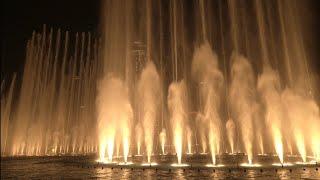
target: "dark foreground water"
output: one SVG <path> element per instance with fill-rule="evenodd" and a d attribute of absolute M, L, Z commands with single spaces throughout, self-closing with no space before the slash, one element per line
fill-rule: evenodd
<path fill-rule="evenodd" d="M 27 157 L 23 158 L 1 158 L 1 179 L 214 179 L 238 178 L 251 179 L 320 179 L 320 170 L 318 166 L 312 166 L 306 167 L 302 166 L 284 167 L 286 168 L 276 167 L 242 168 L 231 167 L 213 168 L 202 167 L 184 168 L 172 168 L 168 166 L 160 166 L 156 168 L 136 167 L 130 166 L 126 167 L 120 166 L 103 166 L 96 163 L 95 162 L 93 157 Z"/>

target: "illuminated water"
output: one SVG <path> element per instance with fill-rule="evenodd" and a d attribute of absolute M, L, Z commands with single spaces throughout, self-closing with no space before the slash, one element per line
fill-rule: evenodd
<path fill-rule="evenodd" d="M 92 157 L 81 156 L 77 157 L 60 157 L 57 156 L 53 157 L 33 157 L 1 159 L 1 179 L 15 178 L 14 179 L 20 178 L 33 178 L 37 179 L 50 178 L 56 179 L 65 178 L 75 179 L 102 178 L 122 179 L 143 178 L 149 179 L 160 178 L 184 179 L 215 178 L 223 179 L 226 178 L 243 178 L 266 179 L 299 179 L 301 178 L 320 179 L 320 170 L 316 171 L 316 167 L 297 167 L 283 168 L 279 167 L 275 168 L 274 167 L 262 168 L 227 168 L 229 167 L 208 168 L 204 166 L 201 168 L 172 168 L 170 171 L 169 168 L 159 168 L 159 169 L 143 167 L 131 169 L 132 168 L 121 168 L 121 166 L 116 166 L 113 168 L 103 167 L 100 165 L 94 164 L 94 158 Z"/>
<path fill-rule="evenodd" d="M 161 163 L 161 159 L 155 159 L 161 154 L 171 154 L 162 158 L 171 157 L 169 165 L 184 166 L 191 159 L 197 159 L 201 152 L 205 157 L 204 162 L 213 166 L 221 164 L 221 157 L 228 153 L 240 153 L 245 167 L 257 166 L 258 154 L 276 154 L 270 163 L 284 163 L 288 154 L 297 155 L 298 161 L 305 163 L 311 159 L 320 161 L 320 118 L 318 82 L 314 81 L 314 68 L 309 66 L 312 58 L 304 47 L 303 24 L 299 7 L 305 4 L 296 0 L 245 1 L 229 0 L 222 1 L 196 0 L 189 4 L 183 0 L 160 1 L 138 0 L 111 0 L 102 2 L 101 25 L 101 34 L 81 33 L 71 33 L 67 31 L 50 29 L 45 26 L 41 32 L 34 32 L 26 45 L 26 55 L 23 73 L 18 73 L 2 82 L 1 87 L 1 156 L 83 155 L 88 154 L 96 154 L 101 162 L 128 164 L 134 155 L 143 155 L 139 163 Z"/>

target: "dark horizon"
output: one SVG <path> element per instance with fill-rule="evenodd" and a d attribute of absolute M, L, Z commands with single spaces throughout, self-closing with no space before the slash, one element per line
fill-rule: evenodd
<path fill-rule="evenodd" d="M 72 34 L 78 32 L 89 32 L 93 33 L 97 32 L 99 22 L 100 6 L 100 0 L 87 1 L 83 0 L 78 1 L 74 0 L 68 1 L 59 0 L 55 1 L 49 1 L 33 0 L 31 1 L 5 0 L 2 6 L 2 22 L 1 65 L 1 80 L 7 76 L 11 76 L 15 72 L 22 72 L 25 58 L 25 49 L 27 40 L 31 38 L 33 31 L 41 32 L 45 23 L 48 29 L 52 28 L 56 31 L 59 27 L 62 31 L 70 31 Z"/>
<path fill-rule="evenodd" d="M 47 28 L 59 29 L 73 33 L 80 32 L 88 32 L 95 33 L 99 31 L 100 8 L 101 4 L 100 0 L 87 1 L 83 0 L 78 1 L 74 0 L 64 1 L 60 0 L 47 2 L 49 1 L 34 0 L 30 1 L 6 0 L 2 4 L 3 11 L 2 24 L 1 63 L 1 80 L 8 76 L 10 77 L 15 72 L 22 73 L 25 56 L 25 48 L 27 40 L 31 38 L 33 30 L 40 33 L 44 24 L 46 24 Z M 305 43 L 306 49 L 313 57 L 309 58 L 311 66 L 316 69 L 319 79 L 320 77 L 320 60 L 314 57 L 320 57 L 320 51 L 318 50 L 320 46 L 320 1 L 314 0 L 308 0 L 304 2 L 309 7 L 308 12 L 310 14 L 304 14 L 307 20 L 306 23 L 312 28 L 308 32 Z"/>

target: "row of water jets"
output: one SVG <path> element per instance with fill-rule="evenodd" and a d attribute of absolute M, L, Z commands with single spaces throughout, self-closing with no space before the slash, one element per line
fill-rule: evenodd
<path fill-rule="evenodd" d="M 299 154 L 305 163 L 308 155 L 320 160 L 320 121 L 319 108 L 315 99 L 317 84 L 313 82 L 297 18 L 297 1 L 273 1 L 269 3 L 258 1 L 251 1 L 246 4 L 233 0 L 212 2 L 203 0 L 193 1 L 191 5 L 183 1 L 137 1 L 113 0 L 103 2 L 102 23 L 102 33 L 99 39 L 89 33 L 77 33 L 75 37 L 66 32 L 43 29 L 42 33 L 34 33 L 27 44 L 23 75 L 14 75 L 1 83 L 1 155 L 45 155 L 98 153 L 100 162 L 112 162 L 114 157 L 122 155 L 126 163 L 130 154 L 145 155 L 147 163 L 151 163 L 153 154 L 162 154 L 173 153 L 177 155 L 178 165 L 182 163 L 183 153 L 211 153 L 212 164 L 216 164 L 216 155 L 226 152 L 246 152 L 249 164 L 253 163 L 254 154 L 276 153 L 283 164 L 285 154 Z M 256 33 L 249 33 L 250 29 Z"/>

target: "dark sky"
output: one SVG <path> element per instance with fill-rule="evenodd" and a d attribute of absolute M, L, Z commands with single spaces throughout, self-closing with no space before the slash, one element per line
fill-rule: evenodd
<path fill-rule="evenodd" d="M 33 30 L 41 31 L 43 24 L 47 24 L 47 27 L 60 28 L 64 30 L 69 30 L 72 32 L 84 32 L 88 31 L 93 32 L 97 31 L 100 11 L 100 0 L 2 0 L 2 15 L 1 32 L 2 36 L 1 41 L 1 76 L 11 74 L 15 71 L 20 71 L 23 66 L 25 51 L 25 46 L 27 41 L 31 36 Z"/>
<path fill-rule="evenodd" d="M 81 32 L 85 31 L 96 32 L 99 23 L 100 5 L 100 0 L 2 0 L 2 5 L 1 42 L 1 80 L 5 74 L 5 76 L 9 75 L 16 71 L 21 71 L 23 67 L 25 52 L 25 46 L 27 41 L 31 36 L 33 30 L 41 31 L 43 24 L 47 24 L 48 27 L 59 28 L 73 32 Z M 313 57 L 312 64 L 313 68 L 320 73 L 320 0 L 306 0 L 305 2 L 309 4 L 310 12 L 305 16 L 309 16 L 310 20 L 308 23 L 311 28 L 311 33 L 307 39 L 306 45 L 307 49 L 311 50 L 314 56 L 319 57 L 318 59 Z"/>

